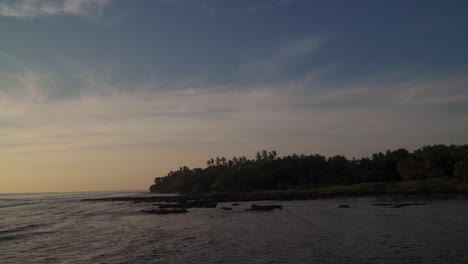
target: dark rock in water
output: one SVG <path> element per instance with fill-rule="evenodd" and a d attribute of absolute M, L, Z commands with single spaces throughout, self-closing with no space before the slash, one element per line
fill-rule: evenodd
<path fill-rule="evenodd" d="M 204 205 L 200 208 L 216 208 L 217 207 L 217 203 L 209 203 Z"/>
<path fill-rule="evenodd" d="M 349 208 L 350 206 L 346 204 L 341 204 L 343 205 L 339 205 L 339 208 Z"/>
<path fill-rule="evenodd" d="M 174 203 L 171 203 L 167 204 L 160 204 L 159 207 L 161 209 L 178 208 L 187 208 L 185 207 L 186 205 L 184 204 Z"/>
<path fill-rule="evenodd" d="M 229 207 L 223 207 L 220 209 L 227 210 L 233 210 L 233 208 Z"/>
<path fill-rule="evenodd" d="M 271 211 L 275 209 L 282 209 L 282 205 L 260 205 L 252 204 L 250 208 L 251 209 L 246 209 L 249 211 Z"/>
<path fill-rule="evenodd" d="M 390 206 L 394 204 L 391 203 L 375 203 L 377 204 L 372 204 L 372 206 Z"/>
<path fill-rule="evenodd" d="M 143 212 L 151 214 L 165 215 L 166 214 L 180 214 L 187 213 L 189 212 L 185 209 L 175 209 L 171 210 L 161 209 L 155 209 L 151 210 L 143 211 Z"/>
<path fill-rule="evenodd" d="M 208 201 L 189 201 L 187 202 L 177 203 L 161 204 L 160 203 L 159 208 L 163 209 L 174 208 L 187 208 L 185 209 L 194 208 L 215 208 L 217 207 L 217 203 L 215 203 Z"/>
<path fill-rule="evenodd" d="M 424 203 L 404 203 L 400 204 L 397 204 L 392 207 L 393 208 L 398 208 L 410 206 L 427 205 Z"/>
<path fill-rule="evenodd" d="M 403 203 L 401 204 L 397 204 L 392 207 L 395 208 L 399 208 L 413 205 L 410 203 Z"/>
<path fill-rule="evenodd" d="M 241 204 L 237 203 L 232 203 L 232 206 L 239 206 Z"/>

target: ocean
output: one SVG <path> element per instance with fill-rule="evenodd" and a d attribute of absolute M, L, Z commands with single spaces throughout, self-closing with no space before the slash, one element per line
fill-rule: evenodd
<path fill-rule="evenodd" d="M 251 212 L 245 211 L 253 202 L 243 202 L 231 212 L 219 208 L 231 204 L 219 204 L 217 209 L 205 208 L 188 209 L 190 213 L 174 215 L 151 215 L 141 211 L 156 207 L 149 203 L 117 202 L 98 202 L 80 201 L 86 198 L 101 198 L 117 196 L 148 196 L 147 192 L 89 192 L 81 193 L 0 194 L 0 263 L 205 263 L 411 263 L 468 263 L 468 199 L 402 199 L 397 202 L 423 202 L 427 205 L 393 208 L 371 205 L 375 203 L 394 201 L 389 198 L 362 198 L 298 201 L 262 201 L 255 204 L 282 204 L 284 209 L 267 212 Z M 351 208 L 339 208 L 339 204 L 349 204 Z"/>

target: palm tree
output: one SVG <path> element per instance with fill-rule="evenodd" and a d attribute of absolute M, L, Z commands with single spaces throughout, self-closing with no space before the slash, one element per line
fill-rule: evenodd
<path fill-rule="evenodd" d="M 272 160 L 276 159 L 277 155 L 277 152 L 274 150 L 269 153 L 269 158 Z"/>
<path fill-rule="evenodd" d="M 260 153 L 260 152 L 257 151 L 256 155 L 256 159 L 257 161 L 261 160 L 262 156 Z"/>
<path fill-rule="evenodd" d="M 247 163 L 247 158 L 244 156 L 243 156 L 239 158 L 240 163 L 243 164 Z"/>

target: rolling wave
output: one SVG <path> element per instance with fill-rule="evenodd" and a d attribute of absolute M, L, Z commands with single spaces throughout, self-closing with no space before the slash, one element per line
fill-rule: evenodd
<path fill-rule="evenodd" d="M 29 225 L 17 227 L 10 229 L 4 230 L 0 230 L 0 236 L 6 234 L 17 233 L 32 230 L 30 229 L 35 229 L 40 227 L 47 226 L 44 224 L 31 224 Z"/>
<path fill-rule="evenodd" d="M 3 208 L 15 207 L 20 206 L 33 205 L 38 204 L 41 202 L 36 202 L 34 203 L 20 203 L 14 204 L 0 205 L 0 209 Z"/>

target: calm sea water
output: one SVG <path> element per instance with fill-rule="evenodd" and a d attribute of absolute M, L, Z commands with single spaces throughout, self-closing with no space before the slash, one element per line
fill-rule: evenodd
<path fill-rule="evenodd" d="M 243 203 L 232 211 L 217 209 L 190 209 L 187 215 L 148 215 L 140 212 L 144 209 L 152 208 L 151 204 L 143 204 L 123 202 L 81 202 L 79 199 L 115 196 L 147 195 L 143 193 L 103 193 L 29 194 L 0 195 L 0 263 L 468 263 L 468 199 L 448 200 L 408 200 L 412 202 L 427 202 L 429 205 L 398 208 L 372 207 L 372 203 L 383 202 L 382 198 L 348 199 L 276 202 L 259 202 L 259 204 L 282 204 L 285 209 L 271 212 L 243 212 L 251 203 Z M 349 209 L 341 209 L 337 206 L 343 203 L 351 204 Z"/>

